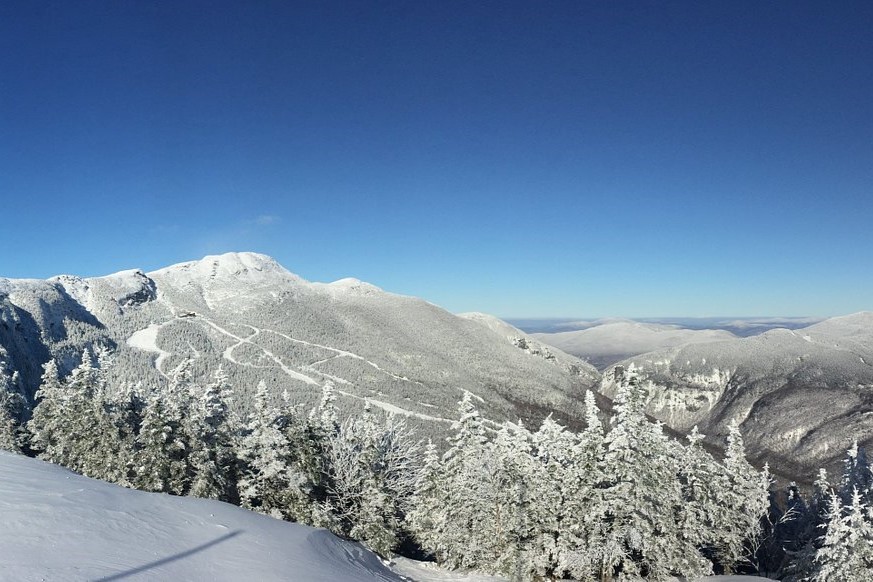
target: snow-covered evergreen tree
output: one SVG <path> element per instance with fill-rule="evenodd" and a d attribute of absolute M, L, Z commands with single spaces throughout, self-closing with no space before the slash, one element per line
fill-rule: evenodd
<path fill-rule="evenodd" d="M 32 443 L 35 449 L 40 451 L 41 458 L 64 466 L 81 473 L 98 478 L 102 476 L 100 469 L 104 461 L 97 436 L 101 431 L 101 414 L 98 408 L 99 400 L 95 399 L 97 387 L 97 376 L 90 351 L 86 349 L 82 355 L 82 361 L 63 382 L 59 379 L 56 365 L 52 362 L 45 365 L 43 383 L 37 393 L 39 401 L 28 428 L 33 435 Z"/>
<path fill-rule="evenodd" d="M 445 528 L 440 522 L 442 515 L 428 510 L 436 500 L 444 497 L 445 481 L 443 477 L 443 469 L 437 445 L 430 439 L 423 449 L 422 464 L 406 516 L 406 528 L 419 538 L 427 532 Z"/>
<path fill-rule="evenodd" d="M 0 449 L 15 452 L 20 452 L 23 437 L 21 423 L 27 409 L 27 403 L 20 389 L 17 374 L 9 375 L 6 370 L 6 364 L 0 360 Z"/>
<path fill-rule="evenodd" d="M 572 443 L 558 445 L 566 450 L 565 466 L 559 484 L 564 507 L 556 543 L 557 571 L 578 579 L 589 579 L 600 575 L 601 557 L 605 543 L 603 523 L 604 507 L 602 495 L 604 491 L 604 429 L 600 419 L 593 392 L 587 391 L 585 396 L 586 416 L 586 426 L 582 433 L 574 437 Z"/>
<path fill-rule="evenodd" d="M 239 484 L 240 500 L 243 507 L 286 520 L 309 522 L 311 518 L 311 502 L 309 495 L 312 485 L 307 476 L 292 464 L 292 451 L 286 435 L 280 429 L 283 420 L 279 409 L 273 405 L 265 383 L 261 381 L 257 388 L 254 410 L 238 448 L 238 452 L 241 463 Z"/>
<path fill-rule="evenodd" d="M 677 476 L 679 468 L 677 446 L 664 435 L 661 425 L 648 422 L 644 415 L 643 391 L 634 370 L 630 367 L 621 383 L 615 402 L 613 426 L 605 439 L 603 506 L 604 545 L 600 560 L 600 577 L 607 581 L 615 573 L 621 578 L 644 576 L 657 580 L 676 574 L 691 577 L 711 573 L 711 565 L 698 551 L 699 540 L 689 538 L 677 522 L 685 503 Z"/>
<path fill-rule="evenodd" d="M 134 487 L 148 491 L 161 492 L 182 495 L 189 490 L 191 478 L 191 470 L 188 457 L 192 447 L 191 436 L 186 430 L 185 413 L 187 407 L 177 382 L 172 382 L 168 388 L 156 390 L 147 401 L 141 426 L 136 443 Z"/>
<path fill-rule="evenodd" d="M 431 527 L 417 529 L 416 534 L 419 541 L 426 550 L 433 553 L 439 562 L 451 568 L 480 566 L 478 540 L 479 521 L 485 512 L 479 499 L 479 490 L 485 478 L 483 463 L 486 453 L 487 436 L 481 416 L 472 401 L 472 394 L 466 391 L 459 405 L 459 420 L 453 426 L 454 434 L 448 439 L 449 447 L 440 462 L 441 477 L 438 486 L 422 488 L 418 493 L 409 521 L 414 524 L 426 524 Z"/>
<path fill-rule="evenodd" d="M 69 446 L 66 436 L 66 423 L 64 418 L 66 407 L 67 393 L 60 377 L 57 363 L 53 360 L 49 360 L 43 367 L 43 373 L 40 386 L 35 395 L 37 402 L 30 420 L 27 425 L 27 429 L 31 436 L 31 447 L 38 452 L 39 458 L 54 463 L 61 464 L 68 456 L 67 450 Z"/>
<path fill-rule="evenodd" d="M 190 458 L 193 476 L 190 494 L 194 496 L 229 501 L 238 500 L 236 456 L 234 446 L 236 424 L 229 408 L 232 391 L 228 383 L 228 377 L 220 366 L 213 376 L 213 381 L 206 385 L 200 396 L 194 403 L 193 426 L 189 430 L 194 436 L 193 448 Z"/>
<path fill-rule="evenodd" d="M 751 555 L 761 533 L 761 520 L 766 516 L 769 506 L 769 494 L 770 480 L 768 471 L 758 472 L 746 460 L 742 436 L 738 422 L 732 421 L 729 426 L 726 455 L 724 462 L 725 488 L 722 492 L 721 506 L 725 508 L 721 526 L 715 533 L 716 537 L 714 545 L 716 559 L 726 573 L 731 573 L 738 563 L 747 560 Z"/>
<path fill-rule="evenodd" d="M 559 575 L 564 572 L 561 553 L 567 540 L 564 536 L 566 530 L 577 529 L 578 518 L 568 500 L 578 495 L 581 485 L 575 478 L 574 466 L 579 439 L 549 416 L 542 423 L 539 430 L 531 436 L 532 444 L 531 459 L 532 463 L 525 486 L 524 497 L 528 504 L 527 515 L 530 539 L 525 541 L 526 563 L 523 571 L 540 577 Z M 571 545 L 578 548 L 578 540 L 572 540 Z M 517 569 L 515 574 L 522 574 Z"/>
<path fill-rule="evenodd" d="M 860 447 L 856 439 L 852 446 L 847 450 L 842 477 L 840 481 L 838 493 L 845 504 L 849 504 L 856 490 L 860 493 L 862 500 L 869 504 L 873 502 L 873 471 L 864 447 Z"/>
<path fill-rule="evenodd" d="M 850 504 L 845 507 L 840 497 L 836 492 L 831 496 L 825 535 L 816 556 L 817 570 L 814 577 L 815 582 L 868 582 L 873 571 L 873 518 L 870 514 L 870 510 L 864 503 L 859 492 L 856 488 L 852 493 Z"/>
<path fill-rule="evenodd" d="M 704 437 L 695 426 L 687 437 L 688 445 L 683 448 L 680 460 L 678 476 L 682 489 L 682 497 L 686 501 L 680 511 L 680 526 L 699 548 L 709 551 L 717 544 L 728 521 L 727 517 L 731 510 L 725 507 L 725 494 L 729 492 L 730 484 L 722 467 L 703 449 L 702 442 Z"/>
<path fill-rule="evenodd" d="M 548 519 L 536 505 L 542 500 L 535 496 L 535 479 L 544 479 L 544 475 L 537 475 L 532 452 L 531 434 L 520 424 L 503 423 L 493 439 L 487 444 L 484 457 L 480 461 L 482 467 L 480 483 L 474 493 L 477 497 L 472 507 L 479 511 L 473 514 L 480 526 L 473 533 L 475 560 L 481 564 L 480 568 L 524 578 L 530 578 L 538 568 L 534 562 L 542 562 L 538 546 L 544 543 L 534 532 L 534 526 L 544 524 Z"/>
<path fill-rule="evenodd" d="M 818 476 L 813 486 L 813 491 L 805 513 L 805 518 L 796 529 L 795 537 L 790 542 L 786 557 L 787 563 L 782 572 L 781 579 L 787 582 L 808 582 L 817 568 L 816 561 L 816 555 L 823 540 L 821 532 L 826 525 L 829 518 L 831 498 L 834 493 L 830 483 L 825 469 L 820 469 Z"/>

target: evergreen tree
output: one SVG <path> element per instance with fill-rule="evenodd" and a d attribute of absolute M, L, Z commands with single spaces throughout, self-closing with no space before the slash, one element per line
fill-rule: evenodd
<path fill-rule="evenodd" d="M 427 524 L 432 526 L 415 532 L 423 547 L 436 556 L 438 562 L 452 568 L 481 566 L 477 559 L 480 552 L 478 535 L 479 521 L 485 512 L 480 501 L 479 490 L 485 479 L 483 464 L 486 453 L 487 436 L 481 417 L 472 402 L 472 395 L 467 391 L 459 404 L 460 420 L 453 424 L 454 433 L 448 440 L 450 446 L 441 459 L 440 466 L 442 476 L 437 486 L 419 489 L 410 521 L 415 524 Z"/>
<path fill-rule="evenodd" d="M 228 383 L 228 377 L 221 367 L 215 372 L 212 383 L 207 384 L 196 403 L 191 432 L 194 436 L 193 449 L 190 457 L 193 477 L 190 495 L 233 502 L 238 499 L 236 458 L 234 450 L 234 439 L 235 423 L 229 408 L 232 392 Z"/>
<path fill-rule="evenodd" d="M 81 362 L 62 383 L 59 379 L 56 365 L 51 362 L 45 366 L 42 385 L 36 395 L 40 401 L 34 412 L 29 428 L 33 435 L 33 445 L 40 453 L 39 457 L 92 477 L 101 477 L 100 467 L 103 457 L 95 435 L 100 432 L 101 415 L 98 411 L 99 401 L 95 400 L 97 377 L 90 352 L 87 348 L 83 353 Z"/>
<path fill-rule="evenodd" d="M 761 533 L 761 522 L 769 509 L 769 474 L 765 467 L 764 473 L 759 473 L 746 461 L 743 441 L 738 422 L 732 421 L 729 426 L 726 455 L 724 465 L 726 483 L 720 503 L 725 509 L 722 525 L 717 532 L 717 538 L 714 545 L 716 559 L 726 573 L 731 573 L 738 563 L 749 559 Z"/>
<path fill-rule="evenodd" d="M 444 486 L 445 488 L 444 471 L 436 444 L 429 440 L 423 451 L 422 464 L 406 516 L 406 526 L 418 540 L 429 531 L 443 530 L 445 526 L 440 521 L 442 515 L 429 510 L 437 500 L 445 497 Z"/>
<path fill-rule="evenodd" d="M 721 466 L 706 452 L 701 444 L 705 436 L 700 434 L 696 425 L 687 437 L 689 443 L 682 451 L 678 475 L 685 503 L 680 512 L 680 527 L 706 554 L 711 554 L 713 546 L 717 544 L 728 521 L 730 509 L 726 509 L 724 495 L 729 492 L 730 484 Z"/>
<path fill-rule="evenodd" d="M 21 427 L 21 422 L 26 413 L 27 407 L 26 400 L 21 392 L 17 374 L 9 375 L 6 371 L 5 364 L 0 360 L 0 449 L 15 452 L 21 452 L 21 447 L 24 436 Z"/>
<path fill-rule="evenodd" d="M 843 474 L 840 483 L 838 492 L 844 504 L 849 504 L 856 489 L 860 494 L 863 500 L 868 504 L 873 502 L 873 472 L 864 447 L 860 447 L 856 439 L 847 451 L 844 463 Z"/>
<path fill-rule="evenodd" d="M 308 478 L 291 464 L 292 452 L 287 437 L 280 429 L 282 418 L 280 411 L 271 404 L 266 385 L 262 380 L 257 387 L 254 411 L 239 445 L 239 456 L 241 463 L 239 487 L 241 503 L 244 507 L 282 519 L 307 522 L 311 519 L 309 492 L 312 487 Z"/>
<path fill-rule="evenodd" d="M 600 420 L 593 393 L 589 390 L 585 394 L 586 426 L 583 432 L 572 439 L 573 443 L 557 444 L 569 455 L 561 461 L 565 466 L 558 484 L 564 504 L 556 545 L 556 551 L 558 564 L 557 573 L 563 572 L 574 578 L 585 580 L 600 576 L 601 557 L 605 543 L 605 529 L 602 524 L 605 513 L 603 496 L 605 479 L 604 474 L 604 429 Z"/>
<path fill-rule="evenodd" d="M 69 446 L 66 436 L 66 425 L 64 417 L 66 407 L 67 393 L 63 384 L 60 379 L 57 365 L 54 360 L 49 360 L 43 367 L 43 373 L 40 386 L 35 395 L 37 402 L 30 420 L 27 425 L 27 429 L 31 436 L 31 446 L 38 454 L 39 458 L 54 463 L 61 464 L 68 456 L 67 450 Z"/>
<path fill-rule="evenodd" d="M 180 397 L 179 384 L 173 381 L 168 388 L 155 391 L 147 400 L 140 430 L 136 438 L 135 472 L 133 483 L 135 487 L 148 491 L 160 492 L 182 495 L 188 491 L 191 478 L 191 470 L 188 457 L 191 449 L 191 436 L 185 429 L 184 412 L 187 408 Z"/>
<path fill-rule="evenodd" d="M 844 506 L 839 496 L 835 493 L 831 496 L 826 531 L 821 546 L 816 554 L 817 571 L 814 577 L 815 582 L 867 582 L 873 570 L 873 525 L 868 507 L 864 503 L 859 492 L 856 488 L 852 493 L 850 505 Z"/>
<path fill-rule="evenodd" d="M 473 532 L 475 559 L 485 570 L 528 578 L 538 569 L 536 562 L 541 562 L 541 556 L 536 556 L 538 548 L 532 546 L 536 541 L 538 545 L 546 545 L 535 533 L 534 527 L 548 518 L 536 509 L 536 502 L 541 501 L 533 490 L 535 477 L 543 478 L 535 473 L 534 459 L 532 455 L 531 434 L 520 424 L 504 423 L 486 446 L 484 457 L 480 461 L 482 466 L 481 479 L 475 492 L 477 498 L 472 506 L 479 511 L 474 514 L 480 526 Z"/>
<path fill-rule="evenodd" d="M 657 580 L 666 579 L 671 573 L 691 577 L 711 573 L 711 564 L 701 556 L 696 546 L 700 540 L 690 539 L 677 523 L 684 506 L 681 487 L 676 477 L 678 470 L 677 451 L 664 434 L 660 424 L 649 423 L 644 416 L 643 392 L 633 368 L 627 371 L 616 396 L 612 430 L 606 435 L 604 464 L 603 511 L 604 545 L 600 560 L 600 577 L 609 581 L 616 573 L 623 578 L 642 576 Z"/>
<path fill-rule="evenodd" d="M 568 500 L 578 495 L 581 484 L 576 481 L 573 469 L 579 444 L 578 437 L 567 431 L 549 416 L 543 422 L 539 430 L 531 436 L 533 448 L 531 460 L 533 465 L 529 472 L 523 493 L 526 500 L 530 500 L 528 514 L 531 539 L 525 544 L 527 554 L 525 572 L 540 577 L 561 575 L 566 569 L 562 561 L 567 541 L 574 548 L 578 547 L 578 540 L 570 540 L 579 529 L 574 527 L 578 518 Z M 569 529 L 577 530 L 565 537 L 564 532 Z M 515 574 L 521 575 L 517 568 Z"/>
<path fill-rule="evenodd" d="M 790 545 L 798 549 L 787 552 L 787 563 L 782 573 L 782 579 L 786 582 L 808 582 L 816 569 L 816 555 L 823 540 L 819 533 L 827 524 L 830 512 L 830 501 L 834 492 L 829 482 L 826 470 L 820 468 L 818 477 L 815 482 L 812 495 L 805 515 L 806 519 L 798 525 L 796 537 Z"/>

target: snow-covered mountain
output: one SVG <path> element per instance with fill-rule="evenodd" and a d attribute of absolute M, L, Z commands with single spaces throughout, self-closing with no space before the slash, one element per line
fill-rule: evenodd
<path fill-rule="evenodd" d="M 185 359 L 191 359 L 195 375 L 206 375 L 221 365 L 228 372 L 243 404 L 261 378 L 278 394 L 287 389 L 295 399 L 311 405 L 318 397 L 321 384 L 332 380 L 347 408 L 359 408 L 365 398 L 383 409 L 402 413 L 419 422 L 446 426 L 465 390 L 474 394 L 485 416 L 496 420 L 541 417 L 554 408 L 574 417 L 583 391 L 600 380 L 595 368 L 554 348 L 548 358 L 477 321 L 459 317 L 421 299 L 392 294 L 352 278 L 329 283 L 311 283 L 289 272 L 270 257 L 253 253 L 230 253 L 172 266 L 148 273 L 135 269 L 104 277 L 84 278 L 65 275 L 45 280 L 0 280 L 0 357 L 9 369 L 18 370 L 26 393 L 32 396 L 38 385 L 41 365 L 51 356 L 59 360 L 63 371 L 74 367 L 84 346 L 102 342 L 116 348 L 116 373 L 120 380 L 158 383 Z"/>
<path fill-rule="evenodd" d="M 612 396 L 616 388 L 615 377 L 632 363 L 651 384 L 648 412 L 677 431 L 686 432 L 697 424 L 703 433 L 719 439 L 726 434 L 728 422 L 735 418 L 740 420 L 750 454 L 759 462 L 768 461 L 780 472 L 801 479 L 812 479 L 818 467 L 837 467 L 854 439 L 873 447 L 873 313 L 863 312 L 849 316 L 833 318 L 799 330 L 777 329 L 752 337 L 666 349 L 629 358 L 604 372 L 601 388 L 603 395 Z"/>
<path fill-rule="evenodd" d="M 690 344 L 720 341 L 735 339 L 735 335 L 727 331 L 710 329 L 702 330 L 685 329 L 679 326 L 640 322 L 629 320 L 610 320 L 603 323 L 578 330 L 552 333 L 533 333 L 533 337 L 545 343 L 586 360 L 599 368 L 605 367 L 629 357 L 666 348 L 672 348 Z"/>

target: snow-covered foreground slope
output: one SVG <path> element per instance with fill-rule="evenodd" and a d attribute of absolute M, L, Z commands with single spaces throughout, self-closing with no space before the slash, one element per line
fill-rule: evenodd
<path fill-rule="evenodd" d="M 393 581 L 403 579 L 385 567 L 379 558 L 358 544 L 341 540 L 327 531 L 275 520 L 221 502 L 134 491 L 80 476 L 54 465 L 0 451 L 0 579 L 13 581 L 141 580 L 208 581 Z"/>

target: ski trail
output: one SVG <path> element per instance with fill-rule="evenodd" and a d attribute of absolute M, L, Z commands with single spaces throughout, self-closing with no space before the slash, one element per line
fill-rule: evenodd
<path fill-rule="evenodd" d="M 261 331 L 272 333 L 293 342 L 334 352 L 337 357 L 347 357 L 361 361 L 382 373 L 398 380 L 416 384 L 420 386 L 425 387 L 423 383 L 393 373 L 383 368 L 377 364 L 355 353 L 333 347 L 295 338 L 283 333 L 266 328 Z M 308 368 L 323 363 L 334 358 L 328 358 L 309 365 Z M 322 374 L 323 372 L 312 370 Z"/>
<path fill-rule="evenodd" d="M 280 358 L 265 348 L 251 342 L 250 338 L 254 337 L 259 333 L 258 329 L 248 325 L 245 326 L 253 329 L 253 334 L 247 338 L 243 338 L 221 327 L 205 317 L 200 316 L 198 319 L 224 335 L 236 340 L 238 343 L 224 351 L 224 357 L 230 361 L 239 365 L 245 365 L 238 362 L 232 358 L 232 352 L 235 347 L 244 343 L 251 345 L 259 349 L 279 367 L 286 375 L 310 385 L 318 385 L 318 382 L 308 376 L 290 368 L 282 362 Z"/>
<path fill-rule="evenodd" d="M 453 420 L 428 415 L 407 410 L 383 401 L 363 397 L 343 391 L 337 389 L 337 392 L 345 396 L 354 398 L 368 402 L 372 405 L 377 407 L 389 413 L 407 416 L 435 422 L 439 422 L 453 424 Z"/>
<path fill-rule="evenodd" d="M 161 328 L 165 324 L 150 324 L 149 326 L 132 334 L 126 341 L 127 345 L 140 350 L 158 354 L 154 364 L 155 369 L 163 376 L 168 379 L 170 378 L 164 372 L 162 367 L 163 363 L 171 354 L 161 349 L 157 345 L 157 336 Z"/>
<path fill-rule="evenodd" d="M 353 383 L 345 379 L 316 370 L 312 366 L 317 365 L 338 357 L 348 357 L 362 361 L 372 366 L 376 369 L 392 377 L 425 386 L 419 382 L 395 375 L 382 369 L 376 364 L 356 354 L 347 351 L 302 340 L 298 340 L 282 333 L 267 329 L 260 329 L 247 324 L 240 324 L 252 329 L 253 333 L 247 337 L 243 338 L 225 329 L 203 316 L 198 316 L 199 320 L 226 336 L 238 341 L 224 351 L 223 357 L 236 364 L 256 368 L 270 368 L 266 366 L 259 366 L 246 362 L 240 362 L 234 359 L 232 353 L 235 348 L 243 344 L 249 344 L 259 349 L 289 376 L 311 385 L 318 385 L 317 381 L 285 365 L 280 358 L 265 348 L 250 341 L 262 332 L 270 332 L 296 343 L 302 344 L 334 352 L 336 355 L 303 367 L 303 369 L 308 370 L 336 383 L 344 386 L 355 387 Z M 434 422 L 447 423 L 452 424 L 453 420 L 443 418 L 410 411 L 386 402 L 365 397 L 342 390 L 336 390 L 339 394 L 369 403 L 387 412 Z"/>
<path fill-rule="evenodd" d="M 271 333 L 284 338 L 292 342 L 322 349 L 334 352 L 336 356 L 315 362 L 305 367 L 305 369 L 342 383 L 349 384 L 349 382 L 327 374 L 313 367 L 339 357 L 347 357 L 361 361 L 372 367 L 378 371 L 398 380 L 413 383 L 424 388 L 428 387 L 420 381 L 412 380 L 404 376 L 400 376 L 382 368 L 377 364 L 355 353 L 329 346 L 295 338 L 281 332 L 266 328 L 262 328 L 261 331 Z M 484 404 L 485 400 L 482 397 L 463 388 L 457 388 L 463 393 L 469 392 L 473 398 Z"/>

